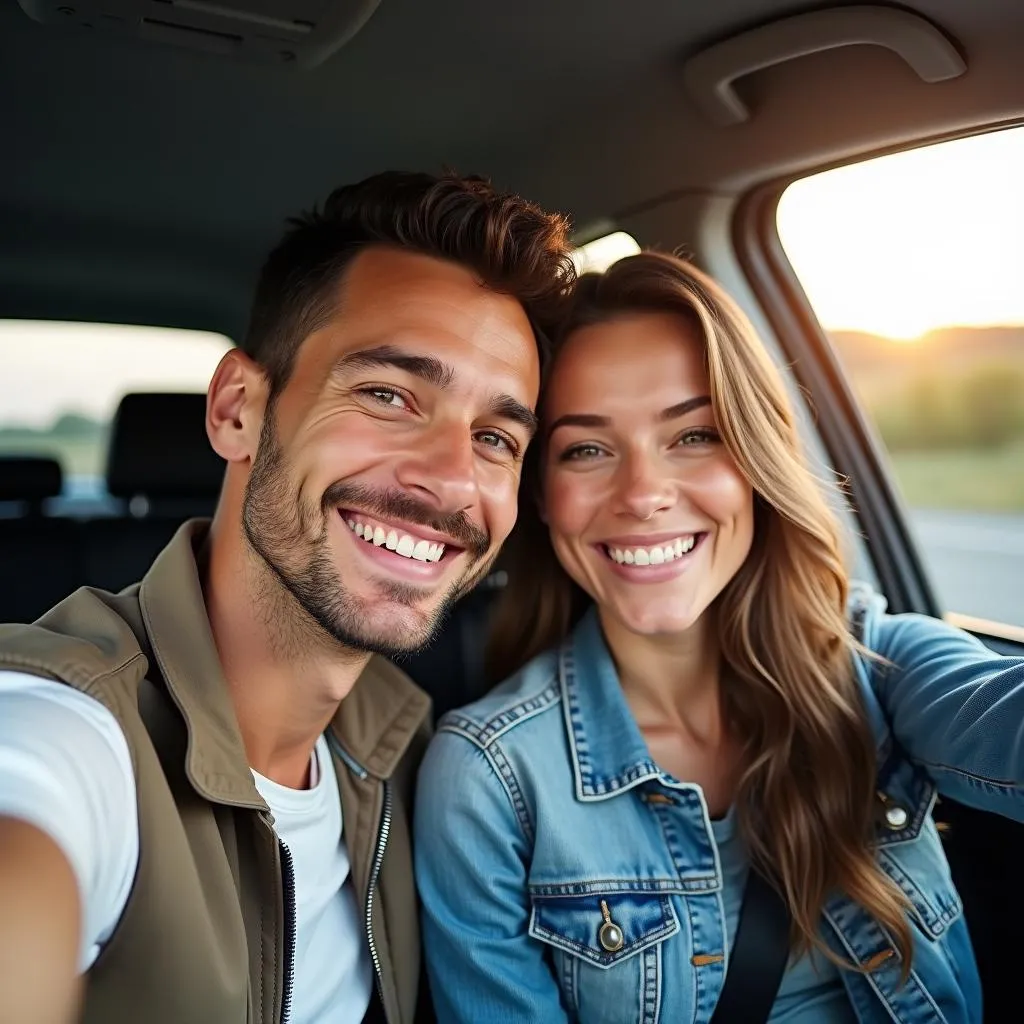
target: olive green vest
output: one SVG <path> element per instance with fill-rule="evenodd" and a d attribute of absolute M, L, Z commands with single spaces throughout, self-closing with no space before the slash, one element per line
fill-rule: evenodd
<path fill-rule="evenodd" d="M 142 581 L 119 595 L 80 589 L 32 625 L 0 625 L 0 668 L 26 671 L 60 681 L 98 700 L 116 717 L 127 739 L 137 784 L 140 843 L 139 867 L 123 918 L 86 978 L 83 1021 L 92 1024 L 276 1024 L 288 1016 L 293 926 L 289 871 L 268 808 L 255 788 L 207 619 L 194 552 L 205 538 L 206 523 L 192 522 L 182 527 Z M 416 770 L 428 738 L 429 699 L 389 662 L 373 657 L 327 731 L 338 779 L 352 876 L 377 977 L 378 993 L 388 1024 L 412 1024 L 416 1012 L 420 957 L 408 814 Z"/>

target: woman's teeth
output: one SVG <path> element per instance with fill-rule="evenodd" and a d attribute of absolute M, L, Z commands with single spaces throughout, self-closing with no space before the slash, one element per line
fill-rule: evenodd
<path fill-rule="evenodd" d="M 357 536 L 378 547 L 383 546 L 401 556 L 425 562 L 439 562 L 444 552 L 445 545 L 431 542 L 405 533 L 399 533 L 394 530 L 387 531 L 379 526 L 375 527 L 361 523 L 353 519 L 348 519 L 347 524 Z"/>
<path fill-rule="evenodd" d="M 680 558 L 693 549 L 696 542 L 696 535 L 685 535 L 666 543 L 651 547 L 619 548 L 605 545 L 607 553 L 616 563 L 639 566 L 658 565 Z"/>

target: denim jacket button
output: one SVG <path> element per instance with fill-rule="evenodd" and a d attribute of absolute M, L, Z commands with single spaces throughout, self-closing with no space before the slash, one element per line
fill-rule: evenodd
<path fill-rule="evenodd" d="M 892 805 L 886 808 L 885 815 L 886 825 L 892 830 L 897 831 L 906 827 L 909 819 L 909 815 L 905 808 L 898 805 Z"/>
<path fill-rule="evenodd" d="M 624 946 L 624 936 L 622 930 L 612 921 L 606 901 L 601 900 L 601 908 L 604 921 L 599 930 L 598 937 L 602 948 L 611 953 L 619 951 Z"/>

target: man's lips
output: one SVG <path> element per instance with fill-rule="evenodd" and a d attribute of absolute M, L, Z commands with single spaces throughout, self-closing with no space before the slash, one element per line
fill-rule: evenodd
<path fill-rule="evenodd" d="M 450 559 L 465 550 L 446 535 L 421 525 L 372 517 L 353 509 L 339 509 L 339 514 L 353 533 L 365 543 L 387 550 L 399 556 L 421 562 L 439 562 L 443 559 Z"/>

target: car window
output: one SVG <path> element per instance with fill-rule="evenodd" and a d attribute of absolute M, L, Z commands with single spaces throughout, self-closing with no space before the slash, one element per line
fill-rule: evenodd
<path fill-rule="evenodd" d="M 1024 621 L 1024 399 L 1024 129 L 1011 129 L 873 159 L 797 181 L 786 190 L 778 208 L 778 228 L 783 247 L 883 444 L 944 610 L 1020 627 Z"/>
<path fill-rule="evenodd" d="M 631 235 L 623 231 L 615 231 L 596 238 L 574 249 L 573 258 L 577 273 L 602 272 L 620 259 L 639 252 L 641 247 Z"/>
<path fill-rule="evenodd" d="M 213 333 L 154 327 L 56 322 L 0 320 L 0 345 L 4 370 L 0 378 L 0 455 L 41 455 L 56 458 L 62 465 L 66 498 L 102 496 L 110 424 L 123 394 L 139 391 L 205 391 L 219 360 L 231 344 L 227 338 Z"/>

